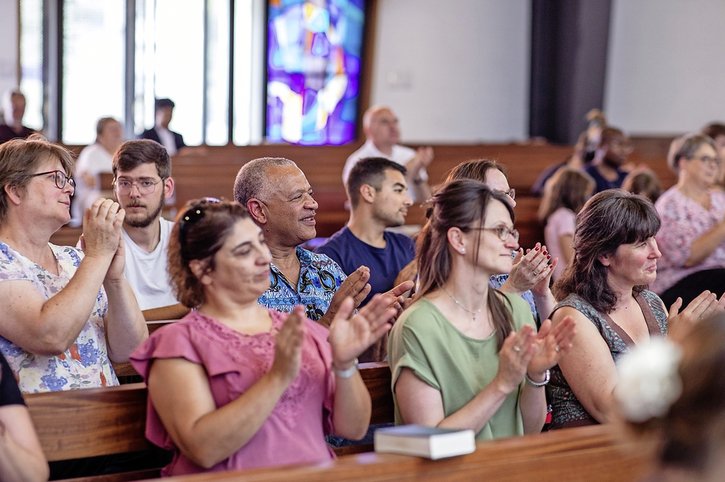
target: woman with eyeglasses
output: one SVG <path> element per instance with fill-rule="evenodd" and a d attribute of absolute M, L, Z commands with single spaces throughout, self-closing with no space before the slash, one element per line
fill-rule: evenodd
<path fill-rule="evenodd" d="M 544 321 L 538 334 L 527 303 L 517 295 L 503 293 L 489 286 L 489 276 L 510 270 L 512 262 L 511 251 L 516 245 L 512 208 L 506 196 L 475 180 L 457 180 L 446 185 L 433 197 L 430 216 L 418 239 L 417 254 L 420 287 L 414 302 L 401 316 L 392 329 L 388 345 L 394 397 L 396 423 L 412 423 L 430 426 L 473 429 L 479 441 L 541 431 L 547 413 L 544 386 L 549 382 L 549 370 L 569 351 L 574 324 L 565 321 L 553 329 L 549 320 Z"/>
<path fill-rule="evenodd" d="M 520 248 L 518 243 L 512 243 L 512 249 L 516 251 L 516 257 L 509 271 L 493 274 L 490 280 L 491 286 L 505 292 L 520 295 L 528 302 L 537 321 L 542 321 L 548 317 L 556 302 L 550 289 L 551 278 L 559 260 L 549 253 L 546 245 L 538 243 L 532 248 L 524 249 Z M 449 172 L 445 182 L 449 183 L 459 179 L 472 179 L 482 182 L 495 191 L 505 194 L 507 202 L 514 208 L 516 207 L 515 190 L 510 187 L 505 171 L 502 166 L 495 161 L 486 159 L 477 159 L 460 163 Z M 517 231 L 515 241 L 519 241 Z"/>
<path fill-rule="evenodd" d="M 613 415 L 613 391 L 617 383 L 615 364 L 619 357 L 635 346 L 668 333 L 668 327 L 682 321 L 684 326 L 719 309 L 718 301 L 714 294 L 707 292 L 701 294 L 680 313 L 678 303 L 668 313 L 661 299 L 647 288 L 657 277 L 658 263 L 661 256 L 655 236 L 660 228 L 660 220 L 652 204 L 644 198 L 619 189 L 610 189 L 597 194 L 589 199 L 577 216 L 573 247 L 575 255 L 572 262 L 554 286 L 555 294 L 560 301 L 552 315 L 554 328 L 572 318 L 577 323 L 572 351 L 553 369 L 547 390 L 553 413 L 551 428 L 562 428 L 611 422 Z"/>
<path fill-rule="evenodd" d="M 705 289 L 721 295 L 725 292 L 725 193 L 717 187 L 721 160 L 713 140 L 701 134 L 693 134 L 673 141 L 668 158 L 668 164 L 678 175 L 678 183 L 661 195 L 655 205 L 663 223 L 663 228 L 656 237 L 663 256 L 659 263 L 657 279 L 653 285 L 653 290 L 659 293 L 666 305 L 670 306 L 679 296 L 685 305 Z"/>
<path fill-rule="evenodd" d="M 135 347 L 148 336 L 148 330 L 131 288 L 123 277 L 124 255 L 121 233 L 124 211 L 112 200 L 99 199 L 84 214 L 83 250 L 51 244 L 50 237 L 70 220 L 70 206 L 75 184 L 70 176 L 73 163 L 72 156 L 66 149 L 32 136 L 27 140 L 11 140 L 0 147 L 0 301 L 4 311 L 0 321 L 0 350 L 12 368 L 22 392 L 27 393 L 109 386 L 119 384 L 111 362 L 124 362 Z"/>
<path fill-rule="evenodd" d="M 357 356 L 386 332 L 394 312 L 390 295 L 378 296 L 352 317 L 352 298 L 344 301 L 329 329 L 307 319 L 303 306 L 297 306 L 289 315 L 265 308 L 256 301 L 269 287 L 270 254 L 263 233 L 240 203 L 208 199 L 189 203 L 178 217 L 169 243 L 169 269 L 172 285 L 181 303 L 196 309 L 179 321 L 155 332 L 132 356 L 132 364 L 146 380 L 150 395 L 146 434 L 153 443 L 173 452 L 173 460 L 162 472 L 163 476 L 326 461 L 335 456 L 324 440 L 327 433 L 353 439 L 361 438 L 366 432 L 371 412 L 371 399 L 357 369 Z"/>

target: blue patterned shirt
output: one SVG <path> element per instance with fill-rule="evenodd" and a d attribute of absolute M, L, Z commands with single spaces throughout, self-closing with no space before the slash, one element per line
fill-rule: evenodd
<path fill-rule="evenodd" d="M 521 294 L 521 296 L 529 305 L 535 320 L 539 320 L 540 322 L 538 315 L 534 299 L 533 294 L 529 289 Z M 509 276 L 508 274 L 498 274 L 490 276 L 489 285 L 499 290 L 504 283 L 505 283 Z"/>
<path fill-rule="evenodd" d="M 259 304 L 271 309 L 287 313 L 291 312 L 294 306 L 301 305 L 305 307 L 307 317 L 314 321 L 319 321 L 327 311 L 333 296 L 347 277 L 337 263 L 325 255 L 314 253 L 303 248 L 297 246 L 296 253 L 300 263 L 300 275 L 296 288 L 292 287 L 290 283 L 274 264 L 271 264 L 270 281 L 270 287 L 258 299 Z"/>

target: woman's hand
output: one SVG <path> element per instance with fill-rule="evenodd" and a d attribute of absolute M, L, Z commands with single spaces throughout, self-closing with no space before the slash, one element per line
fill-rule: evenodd
<path fill-rule="evenodd" d="M 537 380 L 544 377 L 541 375 L 547 370 L 558 364 L 559 360 L 570 350 L 575 333 L 575 323 L 572 317 L 567 316 L 553 328 L 550 319 L 545 320 L 536 336 L 535 344 L 536 348 L 535 353 L 530 362 L 527 368 L 530 378 Z"/>
<path fill-rule="evenodd" d="M 83 245 L 86 257 L 96 257 L 115 256 L 118 251 L 121 240 L 121 234 L 122 224 L 125 216 L 125 212 L 118 203 L 108 199 L 98 198 L 91 207 L 87 209 L 84 215 L 83 230 Z"/>
<path fill-rule="evenodd" d="M 682 298 L 678 297 L 669 309 L 668 320 L 668 333 L 670 337 L 676 341 L 681 341 L 687 334 L 695 324 L 701 320 L 713 315 L 719 311 L 723 311 L 725 303 L 725 294 L 718 300 L 716 294 L 709 291 L 705 290 L 689 303 L 687 307 L 680 311 L 683 302 Z"/>
<path fill-rule="evenodd" d="M 499 352 L 499 366 L 498 371 L 492 383 L 497 383 L 501 390 L 507 394 L 513 392 L 519 385 L 524 377 L 528 366 L 537 349 L 535 344 L 536 342 L 536 333 L 533 327 L 527 325 L 517 332 L 511 332 L 504 342 L 503 346 Z"/>
<path fill-rule="evenodd" d="M 546 247 L 537 242 L 534 249 L 528 249 L 524 255 L 523 247 L 519 250 L 515 259 L 509 276 L 506 282 L 501 288 L 505 291 L 519 294 L 533 288 L 543 281 L 549 279 L 553 270 L 553 265 L 549 264 L 550 257 Z"/>
<path fill-rule="evenodd" d="M 288 316 L 275 338 L 275 351 L 274 360 L 270 372 L 278 375 L 289 384 L 297 375 L 299 371 L 301 362 L 301 352 L 304 333 L 304 321 L 306 317 L 303 306 L 295 306 L 293 310 Z"/>
<path fill-rule="evenodd" d="M 553 258 L 546 266 L 543 270 L 541 274 L 540 279 L 536 284 L 532 286 L 531 290 L 534 295 L 538 297 L 547 296 L 551 291 L 550 287 L 551 283 L 551 278 L 558 263 L 558 258 Z"/>
<path fill-rule="evenodd" d="M 397 298 L 389 293 L 375 295 L 357 314 L 353 315 L 353 300 L 349 297 L 344 300 L 337 312 L 330 327 L 329 341 L 332 347 L 333 361 L 334 366 L 339 369 L 345 369 L 351 366 L 356 358 L 389 330 L 391 326 L 390 322 L 396 314 L 395 304 Z"/>

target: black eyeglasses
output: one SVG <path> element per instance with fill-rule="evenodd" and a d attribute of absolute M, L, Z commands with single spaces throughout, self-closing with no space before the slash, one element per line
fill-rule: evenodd
<path fill-rule="evenodd" d="M 508 190 L 497 190 L 497 192 L 501 193 L 508 196 L 509 197 L 513 200 L 515 200 L 516 194 L 516 192 L 514 188 L 512 188 Z"/>
<path fill-rule="evenodd" d="M 204 206 L 221 202 L 220 199 L 212 197 L 207 197 L 201 199 L 193 205 L 183 214 L 179 220 L 179 238 L 182 253 L 183 255 L 186 238 L 186 234 L 189 226 L 194 224 L 204 217 L 205 213 Z"/>
<path fill-rule="evenodd" d="M 53 174 L 53 179 L 56 187 L 61 190 L 65 188 L 66 184 L 70 184 L 75 191 L 76 184 L 73 178 L 69 176 L 64 172 L 60 170 L 53 170 L 51 171 L 42 172 L 30 175 L 29 177 L 34 177 Z"/>

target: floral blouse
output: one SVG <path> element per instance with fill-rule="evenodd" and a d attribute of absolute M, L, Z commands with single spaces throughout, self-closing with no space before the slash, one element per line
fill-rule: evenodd
<path fill-rule="evenodd" d="M 656 202 L 655 206 L 661 218 L 662 227 L 655 237 L 663 257 L 658 262 L 656 281 L 650 286 L 654 291 L 661 294 L 689 275 L 699 271 L 720 268 L 725 268 L 725 243 L 718 246 L 710 255 L 697 265 L 685 268 L 684 263 L 690 255 L 692 243 L 701 236 L 725 219 L 725 193 L 718 191 L 711 191 L 710 199 L 711 209 L 707 210 L 695 201 L 682 194 L 677 188 L 673 187 L 665 192 Z"/>
<path fill-rule="evenodd" d="M 108 300 L 102 287 L 97 295 L 95 304 L 89 318 L 73 344 L 62 354 L 55 356 L 37 355 L 26 351 L 0 335 L 0 352 L 4 355 L 17 379 L 21 392 L 32 393 L 118 385 L 118 381 L 108 356 L 103 318 L 108 310 Z M 29 281 L 36 290 L 46 299 L 50 299 L 67 285 L 80 264 L 83 254 L 80 250 L 72 247 L 62 247 L 49 244 L 58 263 L 59 275 L 54 275 L 0 241 L 0 281 Z"/>

